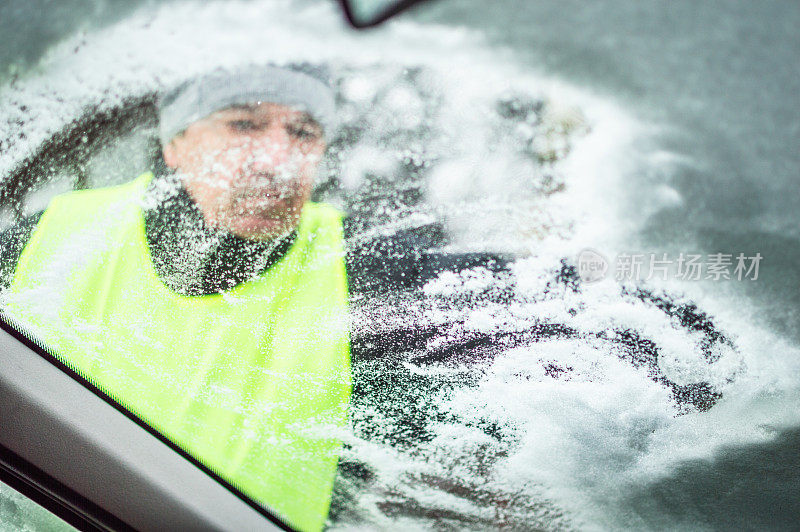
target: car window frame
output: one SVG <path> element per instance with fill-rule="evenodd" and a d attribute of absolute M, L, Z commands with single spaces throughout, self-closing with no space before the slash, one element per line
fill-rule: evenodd
<path fill-rule="evenodd" d="M 123 531 L 134 530 L 128 525 L 46 473 L 4 446 L 0 445 L 0 482 L 36 504 L 45 511 L 60 518 L 63 522 L 79 530 L 96 531 L 118 530 Z"/>

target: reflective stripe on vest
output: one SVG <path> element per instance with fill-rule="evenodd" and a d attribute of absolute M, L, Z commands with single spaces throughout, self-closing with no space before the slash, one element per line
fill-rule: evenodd
<path fill-rule="evenodd" d="M 295 242 L 285 256 L 263 275 L 221 294 L 192 297 L 175 294 L 158 278 L 149 255 L 142 211 L 143 193 L 153 174 L 146 174 L 131 183 L 115 187 L 68 193 L 52 200 L 20 258 L 6 302 L 8 311 L 69 366 L 232 484 L 286 519 L 290 525 L 303 530 L 321 530 L 327 516 L 351 391 L 346 282 L 341 214 L 329 205 L 309 203 L 304 208 Z"/>

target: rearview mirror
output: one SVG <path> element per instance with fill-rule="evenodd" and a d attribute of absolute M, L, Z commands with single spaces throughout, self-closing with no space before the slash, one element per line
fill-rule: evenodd
<path fill-rule="evenodd" d="M 365 28 L 377 25 L 418 3 L 426 0 L 340 0 L 344 12 L 350 24 L 356 28 Z"/>

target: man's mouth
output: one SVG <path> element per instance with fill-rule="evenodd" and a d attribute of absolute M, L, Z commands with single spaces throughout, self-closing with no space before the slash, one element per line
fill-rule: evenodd
<path fill-rule="evenodd" d="M 291 192 L 283 188 L 269 187 L 248 187 L 247 189 L 236 192 L 232 198 L 232 202 L 235 208 L 242 211 L 249 212 L 271 210 L 278 208 L 285 207 L 292 203 L 292 196 Z"/>

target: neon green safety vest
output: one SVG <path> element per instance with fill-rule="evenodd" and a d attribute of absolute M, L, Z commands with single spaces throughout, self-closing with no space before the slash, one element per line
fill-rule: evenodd
<path fill-rule="evenodd" d="M 8 312 L 48 346 L 62 361 L 239 489 L 284 517 L 291 526 L 304 530 L 321 530 L 327 518 L 351 389 L 347 305 L 347 286 L 343 249 L 341 213 L 329 205 L 309 203 L 304 208 L 295 242 L 285 256 L 262 275 L 221 294 L 187 297 L 173 292 L 158 278 L 149 255 L 142 211 L 143 193 L 152 175 L 148 173 L 122 186 L 68 193 L 53 199 L 22 253 L 5 303 Z"/>

